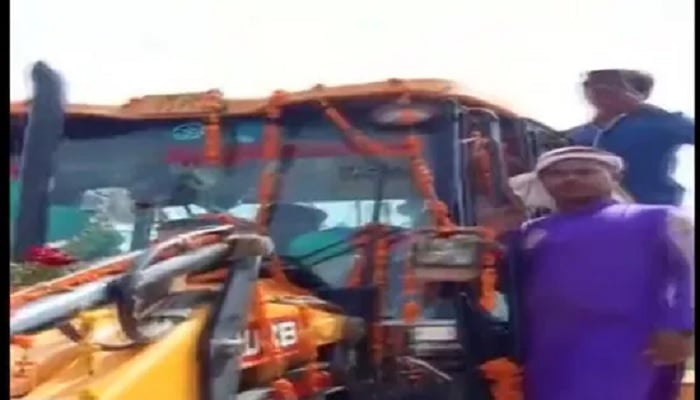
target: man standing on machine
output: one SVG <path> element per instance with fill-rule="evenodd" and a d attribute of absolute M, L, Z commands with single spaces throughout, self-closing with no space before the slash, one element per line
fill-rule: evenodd
<path fill-rule="evenodd" d="M 684 189 L 671 178 L 676 163 L 675 153 L 682 144 L 694 144 L 695 135 L 693 122 L 679 113 L 672 113 L 646 103 L 653 89 L 654 81 L 651 75 L 639 71 L 618 69 L 606 69 L 587 72 L 583 85 L 586 100 L 595 108 L 595 116 L 591 122 L 572 130 L 570 136 L 573 144 L 601 148 L 622 157 L 627 166 L 625 175 L 622 180 L 622 186 L 638 203 L 651 204 L 681 205 Z"/>

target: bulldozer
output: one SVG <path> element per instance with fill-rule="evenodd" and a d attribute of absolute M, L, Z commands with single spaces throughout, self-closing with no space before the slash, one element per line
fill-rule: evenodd
<path fill-rule="evenodd" d="M 506 189 L 507 177 L 531 169 L 539 153 L 566 143 L 566 137 L 551 128 L 451 82 L 437 79 L 409 79 L 329 87 L 319 85 L 301 92 L 277 91 L 263 99 L 226 99 L 219 91 L 138 97 L 121 106 L 65 104 L 61 77 L 43 62 L 33 68 L 34 96 L 30 101 L 11 104 L 11 181 L 17 185 L 17 203 L 12 215 L 12 259 L 17 264 L 58 271 L 54 279 L 13 288 L 10 297 L 10 397 L 17 399 L 89 399 L 112 400 L 163 398 L 188 400 L 345 399 L 519 399 L 517 295 L 513 281 L 518 260 L 502 243 L 509 230 L 503 216 L 519 207 Z M 79 242 L 99 235 L 79 233 L 91 224 L 123 233 L 123 242 L 107 251 L 77 252 Z"/>

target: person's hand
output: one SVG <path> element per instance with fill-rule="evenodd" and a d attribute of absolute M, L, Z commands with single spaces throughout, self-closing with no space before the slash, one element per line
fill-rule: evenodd
<path fill-rule="evenodd" d="M 692 348 L 693 340 L 691 335 L 682 332 L 666 331 L 660 331 L 655 333 L 652 337 L 649 348 L 644 353 L 651 358 L 652 362 L 656 365 L 673 365 L 685 362 L 692 354 Z"/>

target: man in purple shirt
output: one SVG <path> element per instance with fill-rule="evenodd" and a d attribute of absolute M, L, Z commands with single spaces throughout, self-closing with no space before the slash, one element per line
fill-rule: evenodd
<path fill-rule="evenodd" d="M 612 191 L 624 165 L 618 156 L 596 149 L 577 146 L 554 150 L 543 154 L 537 162 L 536 176 L 557 205 L 554 214 L 526 223 L 522 229 L 521 245 L 525 261 L 521 281 L 524 358 L 524 393 L 527 400 L 676 400 L 685 361 L 691 354 L 693 320 L 693 223 L 674 207 L 620 203 L 612 201 Z"/>

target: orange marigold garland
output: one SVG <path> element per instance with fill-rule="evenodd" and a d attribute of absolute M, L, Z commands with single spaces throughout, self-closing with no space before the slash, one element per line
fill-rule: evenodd
<path fill-rule="evenodd" d="M 258 191 L 259 208 L 255 219 L 259 234 L 266 234 L 269 221 L 269 213 L 276 196 L 277 180 L 277 166 L 281 153 L 281 135 L 278 123 L 281 113 L 280 106 L 283 100 L 283 93 L 275 92 L 270 99 L 266 112 L 268 120 L 263 128 L 262 155 L 265 165 L 260 180 Z M 259 325 L 261 352 L 271 358 L 273 365 L 279 366 L 281 362 L 280 350 L 274 340 L 273 328 L 266 312 L 262 288 L 256 284 L 252 301 L 255 320 Z M 279 282 L 287 282 L 283 270 L 280 261 L 273 252 L 270 268 L 273 279 Z"/>
<path fill-rule="evenodd" d="M 265 164 L 262 173 L 258 188 L 258 198 L 260 205 L 256 217 L 256 221 L 260 230 L 266 232 L 269 220 L 269 214 L 271 206 L 275 199 L 277 182 L 277 164 L 281 156 L 281 143 L 282 139 L 278 121 L 281 115 L 281 109 L 279 108 L 281 93 L 275 93 L 271 98 L 266 111 L 267 121 L 263 127 L 262 138 L 262 157 Z"/>
<path fill-rule="evenodd" d="M 220 166 L 222 162 L 222 142 L 220 126 L 220 117 L 216 114 L 211 114 L 206 120 L 204 128 L 205 145 L 204 154 L 204 161 L 211 166 Z"/>
<path fill-rule="evenodd" d="M 366 266 L 366 261 L 368 253 L 368 238 L 375 234 L 378 238 L 375 243 L 373 264 L 374 268 L 372 281 L 379 289 L 378 302 L 376 311 L 378 315 L 382 315 L 385 307 L 385 288 L 387 283 L 386 272 L 388 266 L 389 258 L 390 246 L 383 227 L 379 225 L 373 225 L 366 228 L 354 239 L 354 243 L 357 248 L 361 249 L 356 256 L 353 267 L 347 279 L 347 285 L 351 287 L 355 287 L 360 285 L 362 280 L 362 273 Z M 381 325 L 377 324 L 372 327 L 372 344 L 374 359 L 375 362 L 379 363 L 383 356 L 383 345 L 385 344 L 383 332 Z"/>
<path fill-rule="evenodd" d="M 325 100 L 321 98 L 319 101 L 323 108 L 325 114 L 340 130 L 346 140 L 362 154 L 373 156 L 383 156 L 387 151 L 382 143 L 380 143 L 369 138 L 360 131 L 354 128 L 340 113 L 337 109 L 333 107 Z"/>
<path fill-rule="evenodd" d="M 258 228 L 259 234 L 266 234 L 269 225 L 270 211 L 276 198 L 278 183 L 279 185 L 277 172 L 278 164 L 281 157 L 282 143 L 282 137 L 278 121 L 281 116 L 281 106 L 284 102 L 285 96 L 284 92 L 277 91 L 271 97 L 266 110 L 267 121 L 263 129 L 262 153 L 262 157 L 265 163 L 261 176 L 258 188 L 258 198 L 259 206 L 257 214 L 255 218 Z M 275 253 L 271 256 L 270 263 L 270 270 L 273 278 L 280 282 L 287 282 L 286 276 L 283 274 L 281 262 Z"/>
<path fill-rule="evenodd" d="M 522 393 L 520 369 L 514 362 L 504 358 L 487 361 L 480 367 L 487 379 L 491 381 L 490 390 L 495 400 L 522 400 Z M 489 140 L 480 131 L 473 131 L 470 136 L 471 141 L 470 146 L 472 161 L 471 165 L 475 172 L 477 184 L 483 193 L 488 196 L 492 195 L 495 188 L 492 187 L 491 174 L 493 166 L 489 149 Z M 479 306 L 491 313 L 496 307 L 498 294 L 496 287 L 498 276 L 496 269 L 497 255 L 492 249 L 483 253 L 481 262 L 482 268 L 480 280 Z M 484 240 L 493 243 L 496 239 L 494 230 L 489 229 L 480 229 Z"/>
<path fill-rule="evenodd" d="M 383 226 L 375 226 L 374 231 L 378 238 L 375 245 L 374 260 L 374 271 L 373 282 L 379 288 L 383 288 L 379 292 L 377 304 L 377 315 L 382 316 L 385 308 L 385 290 L 382 290 L 387 287 L 386 271 L 389 258 L 389 246 Z M 384 345 L 389 345 L 384 338 L 384 333 L 381 324 L 377 323 L 373 326 L 373 341 L 372 345 L 373 349 L 374 361 L 378 364 L 382 361 Z"/>
<path fill-rule="evenodd" d="M 281 351 L 275 342 L 272 324 L 266 312 L 265 304 L 266 302 L 261 285 L 255 285 L 253 293 L 252 304 L 254 319 L 255 323 L 258 327 L 260 338 L 260 343 L 261 353 L 263 357 L 269 357 L 272 365 L 279 373 L 283 372 L 278 368 L 281 364 Z"/>
<path fill-rule="evenodd" d="M 426 164 L 422 156 L 422 147 L 420 139 L 416 135 L 412 134 L 407 137 L 407 144 L 410 152 L 409 161 L 413 180 L 419 192 L 424 199 L 428 208 L 433 221 L 433 225 L 440 231 L 448 231 L 455 227 L 449 217 L 447 208 L 444 203 L 439 200 L 434 190 L 434 181 L 430 170 Z M 403 295 L 407 300 L 404 304 L 402 314 L 404 322 L 409 323 L 415 322 L 420 314 L 421 310 L 416 298 L 418 290 L 418 282 L 415 273 L 415 269 L 410 258 L 406 262 L 404 270 L 403 285 Z"/>
<path fill-rule="evenodd" d="M 406 142 L 409 152 L 409 160 L 414 182 L 428 205 L 436 227 L 441 230 L 448 229 L 454 226 L 449 219 L 447 208 L 437 197 L 433 188 L 433 179 L 430 170 L 422 157 L 422 150 L 419 139 L 414 135 L 410 135 Z M 318 98 L 327 117 L 338 127 L 346 140 L 361 153 L 372 156 L 381 156 L 393 153 L 380 142 L 373 140 L 355 128 L 333 107 L 324 98 Z M 402 287 L 404 298 L 411 298 L 403 307 L 404 320 L 408 322 L 415 321 L 420 313 L 420 308 L 414 298 L 417 285 L 414 273 L 409 261 L 406 266 L 405 283 Z M 375 278 L 384 278 L 385 271 L 388 260 L 389 246 L 387 241 L 377 243 L 375 251 L 375 269 L 380 270 L 379 275 L 375 271 Z M 381 329 L 377 326 L 373 330 L 373 344 L 375 360 L 381 359 L 383 342 Z M 359 258 L 351 273 L 350 284 L 356 284 L 359 280 L 360 272 L 365 263 Z M 380 300 L 384 295 L 384 282 L 380 283 L 375 280 L 374 282 L 380 289 Z M 379 301 L 382 308 L 384 301 Z"/>
<path fill-rule="evenodd" d="M 422 156 L 422 143 L 416 135 L 412 134 L 407 137 L 407 146 L 409 150 L 409 159 L 412 177 L 432 216 L 434 225 L 440 233 L 448 234 L 454 231 L 456 227 L 449 217 L 449 211 L 446 205 L 440 201 L 434 190 L 434 180 L 431 172 Z M 492 391 L 497 400 L 515 400 L 521 398 L 517 366 L 506 360 L 494 360 L 483 366 L 484 371 L 493 382 Z M 364 154 L 380 156 L 392 153 L 380 143 L 371 139 L 355 128 L 334 108 L 325 100 L 321 98 L 319 100 L 327 117 L 336 124 L 350 144 Z M 495 305 L 495 282 L 497 278 L 494 266 L 496 261 L 493 252 L 484 255 L 480 304 L 486 309 L 492 310 Z M 413 296 L 418 285 L 410 260 L 406 264 L 403 287 L 403 293 L 406 298 Z M 420 311 L 415 301 L 408 301 L 404 307 L 404 320 L 408 322 L 415 321 Z M 382 358 L 382 331 L 374 326 L 373 345 L 375 360 Z M 485 142 L 479 139 L 476 148 L 480 151 L 479 166 L 483 173 L 488 173 L 490 158 L 484 156 Z M 350 284 L 358 283 L 361 267 L 365 264 L 359 258 L 350 276 Z M 379 246 L 377 252 L 383 257 L 384 246 Z M 495 240 L 488 233 L 484 240 Z M 381 261 L 377 259 L 374 264 L 381 265 Z M 375 274 L 375 278 L 381 278 L 381 273 Z M 491 188 L 487 185 L 484 189 L 488 192 Z M 481 178 L 488 180 L 488 175 Z"/>
<path fill-rule="evenodd" d="M 443 202 L 439 200 L 434 190 L 434 179 L 430 170 L 422 156 L 422 144 L 420 139 L 415 134 L 410 134 L 407 139 L 410 154 L 409 159 L 412 176 L 417 188 L 424 199 L 432 217 L 434 226 L 443 231 L 448 231 L 455 228 L 455 224 L 450 220 L 447 206 Z"/>
<path fill-rule="evenodd" d="M 497 358 L 489 361 L 481 365 L 480 368 L 487 380 L 491 381 L 490 390 L 494 400 L 523 400 L 521 369 L 514 363 L 506 358 Z"/>
<path fill-rule="evenodd" d="M 311 355 L 311 358 L 316 359 L 317 355 L 317 344 L 314 336 L 310 331 L 312 323 L 312 317 L 310 311 L 310 307 L 307 305 L 302 305 L 298 307 L 299 313 L 299 318 L 300 332 L 298 346 L 300 354 Z"/>
<path fill-rule="evenodd" d="M 280 378 L 274 381 L 271 386 L 272 390 L 271 397 L 275 400 L 297 400 L 298 398 L 294 385 L 287 379 Z"/>
<path fill-rule="evenodd" d="M 353 248 L 360 250 L 357 252 L 353 262 L 353 266 L 346 280 L 346 286 L 351 287 L 356 287 L 361 285 L 362 276 L 362 272 L 365 267 L 366 261 L 366 243 L 367 245 L 366 231 L 363 231 L 356 236 L 353 240 Z"/>
<path fill-rule="evenodd" d="M 488 380 L 491 381 L 490 389 L 494 400 L 522 400 L 521 371 L 519 367 L 510 360 L 503 358 L 490 360 L 480 366 L 480 368 Z M 494 310 L 497 304 L 497 294 L 496 286 L 498 278 L 496 268 L 496 264 L 498 255 L 493 251 L 486 251 L 482 257 L 482 263 L 483 267 L 480 279 L 480 292 L 479 305 L 485 310 L 490 312 Z M 493 231 L 486 230 L 484 235 L 486 240 L 491 241 L 495 240 L 495 235 Z"/>
<path fill-rule="evenodd" d="M 204 160 L 208 165 L 215 166 L 220 166 L 222 161 L 222 135 L 220 125 L 220 114 L 223 108 L 222 93 L 216 90 L 212 90 L 204 94 L 201 100 L 205 107 L 210 110 L 205 120 L 204 131 Z"/>
<path fill-rule="evenodd" d="M 419 289 L 419 284 L 415 273 L 415 269 L 413 265 L 413 261 L 410 257 L 406 257 L 403 271 L 402 288 L 404 301 L 404 305 L 402 311 L 402 318 L 405 323 L 411 324 L 416 322 L 420 315 L 421 311 L 417 298 Z M 409 245 L 413 245 L 413 235 L 409 239 Z"/>

